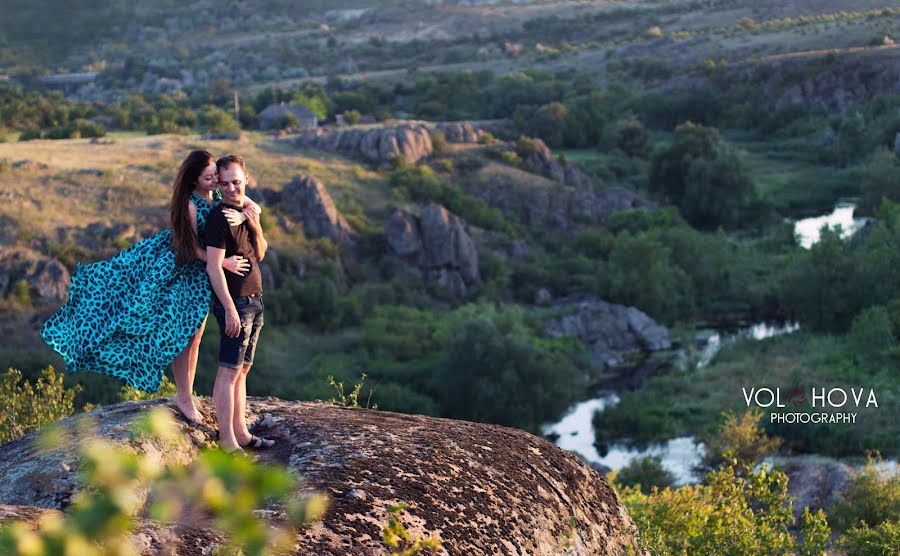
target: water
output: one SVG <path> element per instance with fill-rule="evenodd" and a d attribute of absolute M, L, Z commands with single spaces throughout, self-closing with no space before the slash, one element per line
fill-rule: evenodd
<path fill-rule="evenodd" d="M 620 469 L 636 459 L 653 455 L 661 456 L 663 467 L 673 473 L 679 485 L 697 481 L 692 469 L 699 462 L 703 453 L 702 446 L 695 445 L 693 437 L 678 437 L 642 450 L 630 448 L 620 443 L 610 445 L 606 456 L 601 456 L 594 445 L 594 431 L 592 421 L 595 412 L 618 403 L 619 399 L 614 393 L 605 393 L 599 397 L 576 404 L 558 423 L 544 427 L 543 434 L 558 434 L 557 445 L 563 449 L 577 453 L 590 462 L 597 463 L 613 469 Z"/>
<path fill-rule="evenodd" d="M 760 322 L 748 327 L 740 328 L 730 333 L 715 332 L 708 337 L 700 353 L 697 363 L 697 369 L 707 366 L 718 352 L 725 346 L 738 340 L 746 338 L 760 340 L 783 334 L 787 334 L 797 331 L 800 327 L 799 323 L 794 322 L 782 323 L 772 323 Z"/>
<path fill-rule="evenodd" d="M 630 448 L 620 442 L 611 444 L 606 456 L 601 456 L 594 445 L 595 433 L 593 426 L 593 413 L 615 405 L 620 401 L 615 393 L 607 392 L 595 398 L 575 404 L 559 422 L 544 426 L 542 431 L 544 435 L 554 434 L 559 435 L 556 443 L 560 448 L 577 453 L 590 462 L 596 463 L 618 470 L 639 458 L 659 455 L 664 468 L 673 473 L 678 485 L 695 482 L 699 479 L 691 469 L 700 462 L 703 452 L 703 444 L 695 442 L 693 437 L 678 437 L 642 450 Z M 721 348 L 742 338 L 763 339 L 796 331 L 800 326 L 796 323 L 775 324 L 760 322 L 731 332 L 715 331 L 706 338 L 697 363 L 698 368 L 707 365 Z"/>
<path fill-rule="evenodd" d="M 819 240 L 821 227 L 826 226 L 832 228 L 841 226 L 841 237 L 845 238 L 851 236 L 863 226 L 870 219 L 866 218 L 854 218 L 853 214 L 856 204 L 852 202 L 843 201 L 837 203 L 833 211 L 825 215 L 803 219 L 796 221 L 794 227 L 794 233 L 798 238 L 801 246 L 808 249 Z"/>
<path fill-rule="evenodd" d="M 611 444 L 606 456 L 601 457 L 594 444 L 593 413 L 618 403 L 619 397 L 612 393 L 605 393 L 601 396 L 574 405 L 558 423 L 543 426 L 543 434 L 559 434 L 557 445 L 563 449 L 578 453 L 588 461 L 599 463 L 613 469 L 620 469 L 635 459 L 651 455 L 661 455 L 663 467 L 674 474 L 679 485 L 698 480 L 691 469 L 702 459 L 703 445 L 694 442 L 693 437 L 677 437 L 644 450 L 630 449 L 622 444 Z M 857 231 L 867 222 L 868 218 L 853 218 L 854 202 L 838 202 L 830 214 L 800 220 L 795 223 L 794 230 L 802 247 L 809 248 L 819 240 L 821 227 L 841 226 L 841 237 L 848 237 Z M 706 337 L 696 364 L 698 368 L 708 365 L 721 348 L 743 338 L 759 340 L 793 332 L 799 329 L 799 324 L 793 322 L 778 324 L 760 322 L 750 326 L 731 331 L 714 331 Z"/>

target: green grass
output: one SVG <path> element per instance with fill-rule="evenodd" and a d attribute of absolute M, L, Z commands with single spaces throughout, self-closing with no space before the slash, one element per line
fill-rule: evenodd
<path fill-rule="evenodd" d="M 853 176 L 852 170 L 837 170 L 819 161 L 819 148 L 806 138 L 785 140 L 755 141 L 735 141 L 735 146 L 740 150 L 742 159 L 762 195 L 770 200 L 780 215 L 791 217 L 803 217 L 830 211 L 839 198 L 859 195 L 859 187 Z"/>

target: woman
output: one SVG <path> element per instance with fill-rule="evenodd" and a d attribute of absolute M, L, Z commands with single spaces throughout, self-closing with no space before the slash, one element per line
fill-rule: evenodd
<path fill-rule="evenodd" d="M 172 227 L 134 245 L 108 260 L 86 265 L 77 264 L 72 277 L 68 301 L 46 322 L 41 331 L 43 339 L 62 356 L 70 372 L 88 370 L 118 377 L 131 386 L 147 392 L 157 392 L 166 366 L 174 360 L 177 389 L 176 403 L 189 421 L 201 422 L 191 397 L 198 348 L 209 307 L 211 291 L 204 265 L 205 253 L 201 239 L 206 217 L 222 197 L 216 195 L 217 179 L 215 161 L 207 151 L 193 151 L 182 163 L 176 177 L 169 211 Z M 247 262 L 240 257 L 232 257 L 222 264 L 226 270 L 239 275 L 247 270 Z M 237 224 L 243 220 L 243 214 L 233 211 L 228 214 L 230 223 Z"/>

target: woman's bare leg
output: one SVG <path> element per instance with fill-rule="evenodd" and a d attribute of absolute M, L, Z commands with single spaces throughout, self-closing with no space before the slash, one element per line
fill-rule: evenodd
<path fill-rule="evenodd" d="M 176 386 L 176 392 L 174 399 L 176 405 L 188 421 L 195 423 L 202 423 L 202 417 L 196 408 L 193 401 L 192 392 L 199 352 L 199 347 L 206 324 L 206 317 L 203 322 L 184 350 L 173 360 L 173 370 Z"/>

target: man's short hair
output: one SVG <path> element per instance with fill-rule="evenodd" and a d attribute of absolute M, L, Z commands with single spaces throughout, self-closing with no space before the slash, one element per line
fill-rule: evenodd
<path fill-rule="evenodd" d="M 244 171 L 245 175 L 247 172 L 244 161 L 239 155 L 231 154 L 222 157 L 216 161 L 217 170 L 221 170 L 233 164 L 237 165 Z"/>

